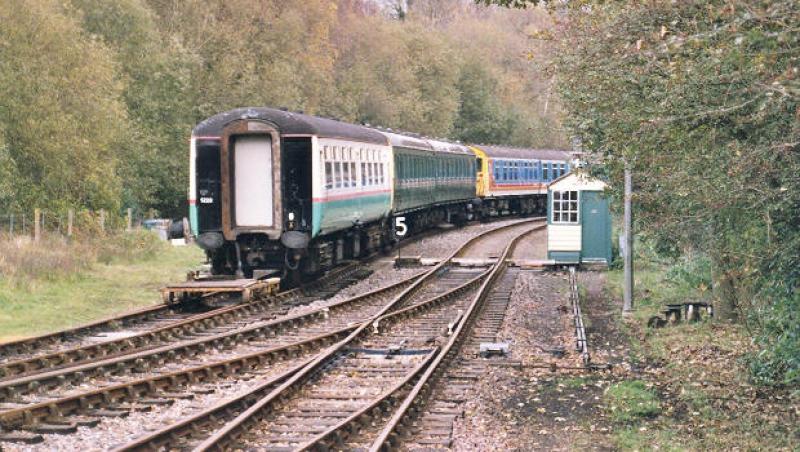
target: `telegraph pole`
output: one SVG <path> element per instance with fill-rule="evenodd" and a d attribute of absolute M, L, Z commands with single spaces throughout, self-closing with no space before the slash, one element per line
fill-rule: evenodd
<path fill-rule="evenodd" d="M 633 275 L 633 242 L 632 219 L 632 178 L 630 166 L 626 160 L 624 171 L 624 256 L 624 276 L 623 299 L 623 317 L 631 315 L 633 310 L 633 290 L 634 286 Z"/>

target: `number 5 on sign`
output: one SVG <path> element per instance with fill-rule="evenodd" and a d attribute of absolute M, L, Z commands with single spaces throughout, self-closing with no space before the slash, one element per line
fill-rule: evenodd
<path fill-rule="evenodd" d="M 400 237 L 405 236 L 408 230 L 408 228 L 406 224 L 405 223 L 406 218 L 404 216 L 400 216 L 395 218 L 395 234 Z"/>

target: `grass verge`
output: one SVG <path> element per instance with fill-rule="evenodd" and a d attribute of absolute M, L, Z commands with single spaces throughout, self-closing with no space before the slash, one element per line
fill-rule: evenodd
<path fill-rule="evenodd" d="M 624 450 L 795 450 L 800 442 L 800 390 L 789 388 L 767 388 L 753 383 L 744 358 L 754 351 L 750 333 L 742 326 L 720 323 L 707 320 L 695 323 L 682 323 L 655 329 L 646 328 L 647 321 L 651 316 L 660 314 L 665 304 L 708 298 L 708 290 L 698 272 L 675 270 L 674 265 L 660 264 L 640 259 L 642 265 L 635 270 L 635 313 L 631 321 L 620 323 L 630 339 L 630 359 L 640 369 L 631 379 L 615 383 L 605 393 L 604 402 L 612 427 L 612 438 L 615 447 Z M 615 300 L 621 299 L 622 271 L 609 271 L 606 288 L 607 296 Z M 692 267 L 685 262 L 678 265 Z"/>
<path fill-rule="evenodd" d="M 115 248 L 106 242 L 89 250 L 85 245 L 51 243 L 50 250 L 40 245 L 31 253 L 25 251 L 33 244 L 13 245 L 20 260 L 13 261 L 5 254 L 5 272 L 0 273 L 0 342 L 59 330 L 161 302 L 157 290 L 168 282 L 183 280 L 187 271 L 199 265 L 203 259 L 202 252 L 195 246 L 174 247 L 154 241 L 146 235 L 134 234 L 125 237 Z M 69 268 L 52 268 L 59 265 Z M 6 250 L 13 247 L 6 243 Z"/>

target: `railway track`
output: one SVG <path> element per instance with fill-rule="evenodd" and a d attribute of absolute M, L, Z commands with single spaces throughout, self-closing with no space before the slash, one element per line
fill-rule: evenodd
<path fill-rule="evenodd" d="M 79 366 L 90 362 L 129 355 L 187 339 L 200 333 L 222 333 L 248 324 L 277 318 L 286 314 L 290 307 L 332 295 L 336 291 L 334 286 L 339 287 L 353 283 L 364 270 L 357 264 L 350 264 L 326 275 L 311 287 L 286 291 L 247 303 L 215 309 L 208 312 L 191 314 L 177 312 L 171 306 L 161 306 L 144 310 L 151 313 L 148 319 L 137 315 L 128 315 L 112 320 L 108 320 L 57 334 L 61 341 L 53 346 L 43 348 L 33 353 L 19 354 L 11 358 L 5 345 L 0 348 L 0 353 L 7 358 L 0 362 L 0 381 L 14 379 L 63 368 Z M 26 341 L 20 341 L 9 346 L 11 351 L 18 351 L 20 346 L 30 347 L 40 341 L 39 337 Z"/>
<path fill-rule="evenodd" d="M 407 393 L 432 364 L 442 358 L 442 350 L 460 334 L 449 335 L 460 330 L 482 299 L 478 287 L 496 277 L 511 244 L 491 268 L 453 269 L 448 265 L 452 258 L 468 254 L 471 247 L 483 237 L 495 235 L 494 240 L 505 244 L 504 234 L 518 235 L 532 226 L 510 225 L 490 231 L 470 241 L 402 292 L 371 318 L 350 333 L 346 339 L 329 348 L 301 369 L 296 368 L 265 382 L 254 390 L 136 439 L 118 450 L 148 450 L 166 446 L 178 448 L 216 449 L 257 444 L 261 447 L 292 450 L 340 444 L 348 432 L 361 430 L 365 424 L 374 425 L 379 417 L 388 419 L 391 406 Z"/>
<path fill-rule="evenodd" d="M 6 429 L 21 428 L 38 432 L 52 430 L 47 424 L 55 419 L 81 412 L 93 412 L 100 406 L 113 408 L 126 403 L 134 403 L 143 398 L 159 396 L 197 382 L 206 382 L 226 377 L 243 370 L 255 370 L 291 358 L 314 352 L 350 331 L 369 313 L 382 306 L 386 300 L 413 283 L 419 276 L 414 275 L 399 282 L 325 307 L 235 330 L 196 338 L 188 341 L 155 349 L 16 379 L 0 382 L 0 401 L 4 410 L 0 412 L 0 426 Z"/>
<path fill-rule="evenodd" d="M 30 374 L 43 369 L 49 369 L 105 357 L 116 356 L 123 352 L 156 344 L 163 344 L 163 340 L 193 325 L 220 326 L 232 321 L 238 321 L 240 316 L 264 312 L 270 308 L 279 316 L 283 307 L 299 305 L 321 298 L 331 296 L 344 286 L 364 277 L 363 267 L 354 262 L 331 271 L 320 279 L 303 287 L 290 290 L 245 305 L 217 308 L 207 312 L 189 312 L 181 305 L 156 305 L 60 331 L 0 344 L 0 379 Z M 402 249 L 418 240 L 434 234 L 432 230 L 416 235 L 412 239 L 400 242 L 397 249 Z"/>
<path fill-rule="evenodd" d="M 0 381 L 0 439 L 27 442 L 40 441 L 39 433 L 68 433 L 83 425 L 95 425 L 102 417 L 121 417 L 130 412 L 168 404 L 174 399 L 190 398 L 195 391 L 206 392 L 210 383 L 227 379 L 267 381 L 257 386 L 266 391 L 287 378 L 324 347 L 341 339 L 354 331 L 367 319 L 387 310 L 385 301 L 394 295 L 402 301 L 393 304 L 396 310 L 416 310 L 422 299 L 446 299 L 454 289 L 464 290 L 465 282 L 481 271 L 452 269 L 442 263 L 425 276 L 435 275 L 437 284 L 423 284 L 418 274 L 397 283 L 326 307 L 221 333 L 189 332 L 183 342 L 26 376 Z M 482 235 L 499 234 L 517 225 L 500 226 Z M 477 238 L 462 246 L 461 252 L 469 247 Z"/>

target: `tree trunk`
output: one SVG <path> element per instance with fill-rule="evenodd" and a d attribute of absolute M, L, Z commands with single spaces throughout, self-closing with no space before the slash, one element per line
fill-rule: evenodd
<path fill-rule="evenodd" d="M 727 322 L 736 322 L 738 319 L 736 278 L 733 273 L 728 270 L 727 261 L 724 257 L 716 256 L 713 258 L 712 275 L 714 307 L 714 319 Z"/>

